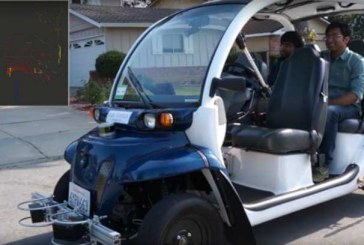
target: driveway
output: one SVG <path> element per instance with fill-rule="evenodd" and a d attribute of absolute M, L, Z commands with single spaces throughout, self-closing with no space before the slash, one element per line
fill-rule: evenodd
<path fill-rule="evenodd" d="M 77 139 L 91 129 L 97 124 L 84 112 L 67 107 L 22 107 L 0 106 L 0 168 L 8 166 L 12 166 L 22 164 L 38 162 L 44 162 L 61 159 L 65 149 L 68 144 Z"/>

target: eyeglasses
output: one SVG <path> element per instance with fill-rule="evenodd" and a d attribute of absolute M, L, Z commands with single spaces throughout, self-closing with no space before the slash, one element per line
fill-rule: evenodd
<path fill-rule="evenodd" d="M 341 37 L 343 37 L 343 35 L 341 34 L 329 34 L 325 36 L 324 39 L 325 41 L 331 39 L 337 39 Z"/>

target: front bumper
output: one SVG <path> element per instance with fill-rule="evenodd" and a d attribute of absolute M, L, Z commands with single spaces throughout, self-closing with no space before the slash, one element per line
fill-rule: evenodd
<path fill-rule="evenodd" d="M 121 244 L 121 234 L 101 224 L 100 221 L 103 217 L 95 216 L 91 219 L 79 213 L 76 209 L 72 209 L 67 206 L 67 202 L 59 203 L 53 200 L 53 197 L 48 197 L 36 192 L 33 193 L 30 201 L 23 202 L 18 205 L 18 209 L 30 212 L 30 217 L 26 217 L 18 221 L 20 225 L 28 227 L 43 227 L 52 225 L 53 229 L 53 235 L 52 244 L 58 245 L 83 244 L 95 244 L 99 243 L 104 244 L 112 244 L 114 245 Z"/>

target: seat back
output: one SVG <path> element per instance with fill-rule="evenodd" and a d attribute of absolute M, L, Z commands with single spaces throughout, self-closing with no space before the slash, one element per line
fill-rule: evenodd
<path fill-rule="evenodd" d="M 269 102 L 267 114 L 267 126 L 271 128 L 288 128 L 305 130 L 311 132 L 314 130 L 318 133 L 319 138 L 317 143 L 320 144 L 323 135 L 326 121 L 327 107 L 327 100 L 325 96 L 328 94 L 328 64 L 324 59 L 320 58 L 320 53 L 312 47 L 306 47 L 297 50 L 292 56 L 284 61 L 281 66 L 272 95 Z"/>

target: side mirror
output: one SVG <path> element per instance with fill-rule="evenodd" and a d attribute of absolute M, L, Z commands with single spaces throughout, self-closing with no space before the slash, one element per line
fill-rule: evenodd
<path fill-rule="evenodd" d="M 240 91 L 242 92 L 246 90 L 246 79 L 243 77 L 230 75 L 222 78 L 214 78 L 211 85 L 210 93 L 210 97 L 213 97 L 216 92 L 217 89 L 219 88 L 227 90 L 235 91 L 239 92 Z"/>

